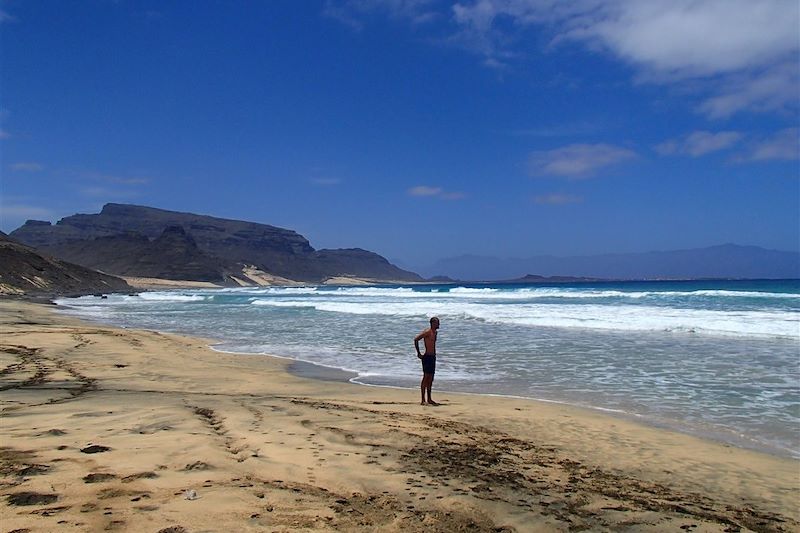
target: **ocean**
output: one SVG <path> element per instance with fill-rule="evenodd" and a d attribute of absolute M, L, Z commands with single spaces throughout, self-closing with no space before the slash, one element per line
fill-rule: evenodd
<path fill-rule="evenodd" d="M 800 458 L 800 280 L 781 281 L 667 281 L 518 284 L 407 285 L 343 287 L 319 286 L 177 290 L 57 300 L 62 312 L 109 324 L 216 338 L 215 349 L 235 353 L 274 354 L 350 372 L 351 381 L 367 385 L 418 388 L 421 371 L 412 338 L 426 327 L 430 316 L 441 317 L 434 396 L 439 390 L 522 397 L 587 407 L 648 424 L 782 456 Z M 408 393 L 416 400 L 418 389 Z"/>

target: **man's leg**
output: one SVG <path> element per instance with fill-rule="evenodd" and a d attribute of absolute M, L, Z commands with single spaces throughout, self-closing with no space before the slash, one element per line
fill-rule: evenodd
<path fill-rule="evenodd" d="M 434 379 L 434 374 L 428 374 L 428 381 L 426 389 L 427 393 L 427 403 L 430 405 L 439 405 L 438 403 L 432 400 L 431 395 L 432 386 Z"/>
<path fill-rule="evenodd" d="M 427 379 L 428 375 L 423 373 L 423 374 L 420 387 L 421 389 L 421 405 L 425 405 L 425 394 L 427 383 Z"/>

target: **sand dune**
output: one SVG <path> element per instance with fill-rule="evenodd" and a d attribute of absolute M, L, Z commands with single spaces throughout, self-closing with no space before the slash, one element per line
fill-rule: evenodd
<path fill-rule="evenodd" d="M 207 348 L 209 341 L 151 332 L 96 326 L 53 314 L 48 307 L 0 301 L 0 382 L 2 445 L 0 449 L 0 501 L 3 531 L 333 531 L 567 531 L 571 530 L 692 531 L 798 531 L 799 462 L 729 447 L 574 408 L 520 400 L 453 394 L 439 394 L 440 408 L 418 406 L 417 392 L 305 379 L 286 373 L 287 359 L 217 353 Z"/>

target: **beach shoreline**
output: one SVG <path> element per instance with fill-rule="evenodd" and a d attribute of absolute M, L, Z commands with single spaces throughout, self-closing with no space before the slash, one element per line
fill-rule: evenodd
<path fill-rule="evenodd" d="M 438 393 L 465 396 L 474 396 L 525 401 L 563 406 L 622 420 L 659 430 L 679 433 L 715 443 L 722 446 L 731 446 L 786 459 L 796 460 L 800 459 L 796 450 L 782 448 L 760 442 L 755 442 L 742 435 L 732 435 L 730 431 L 725 433 L 719 428 L 692 431 L 675 421 L 665 421 L 648 418 L 642 415 L 621 410 L 594 405 L 582 405 L 563 400 L 558 400 L 517 395 L 485 392 L 475 392 L 452 390 L 440 386 L 436 388 Z M 356 371 L 288 357 L 293 363 L 287 367 L 287 372 L 301 378 L 338 382 L 380 389 L 393 389 L 407 391 L 411 394 L 416 394 L 418 388 L 401 385 L 369 383 L 359 380 L 364 378 Z M 284 357 L 268 354 L 261 354 L 238 352 L 228 352 L 244 355 L 260 355 L 268 357 Z"/>
<path fill-rule="evenodd" d="M 228 354 L 210 349 L 207 340 L 157 332 L 101 326 L 54 312 L 50 307 L 13 300 L 0 300 L 2 432 L 2 500 L 5 529 L 38 531 L 151 530 L 181 526 L 187 531 L 311 530 L 394 531 L 630 529 L 723 531 L 728 530 L 789 531 L 798 529 L 799 461 L 715 443 L 567 405 L 491 396 L 440 393 L 441 408 L 418 406 L 418 391 L 357 385 L 300 372 L 294 360 L 258 355 Z"/>
<path fill-rule="evenodd" d="M 441 370 L 437 377 L 436 390 L 487 394 L 560 403 L 593 409 L 654 426 L 784 457 L 800 459 L 800 427 L 791 406 L 797 402 L 796 343 L 782 335 L 798 328 L 792 306 L 800 295 L 796 284 L 745 283 L 698 283 L 692 286 L 640 282 L 636 284 L 595 287 L 461 287 L 435 286 L 429 289 L 402 287 L 335 288 L 323 287 L 209 290 L 165 290 L 150 294 L 57 300 L 65 313 L 112 326 L 153 329 L 192 336 L 214 330 L 218 338 L 212 348 L 236 353 L 279 354 L 299 360 L 360 374 L 347 380 L 369 386 L 419 387 L 418 363 L 407 339 L 426 320 L 423 308 L 446 318 Z M 366 332 L 365 341 L 353 345 L 346 332 L 354 328 Z M 482 339 L 492 352 L 491 357 L 471 339 Z M 761 302 L 760 294 L 774 297 Z"/>

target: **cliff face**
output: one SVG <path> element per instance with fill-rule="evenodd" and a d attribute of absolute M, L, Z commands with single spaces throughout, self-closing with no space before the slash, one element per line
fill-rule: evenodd
<path fill-rule="evenodd" d="M 182 226 L 168 226 L 158 237 L 151 241 L 148 237 L 140 233 L 129 232 L 83 240 L 76 239 L 40 247 L 68 261 L 85 265 L 118 275 L 183 280 L 207 281 L 220 283 L 224 282 L 224 274 L 228 269 L 223 261 L 201 251 L 194 240 L 185 231 Z"/>
<path fill-rule="evenodd" d="M 0 232 L 0 294 L 33 294 L 56 295 L 73 295 L 106 292 L 131 291 L 131 287 L 122 279 L 95 271 L 88 268 L 46 256 L 25 245 L 10 240 Z"/>
<path fill-rule="evenodd" d="M 86 266 L 122 275 L 215 281 L 223 280 L 229 272 L 236 272 L 245 264 L 254 265 L 268 273 L 291 279 L 310 282 L 320 282 L 335 276 L 355 276 L 389 280 L 416 281 L 422 279 L 415 274 L 398 268 L 376 254 L 363 250 L 315 250 L 303 236 L 293 231 L 268 225 L 131 205 L 107 204 L 99 214 L 81 214 L 65 217 L 54 225 L 47 222 L 29 221 L 10 235 L 17 240 L 41 250 Z"/>

